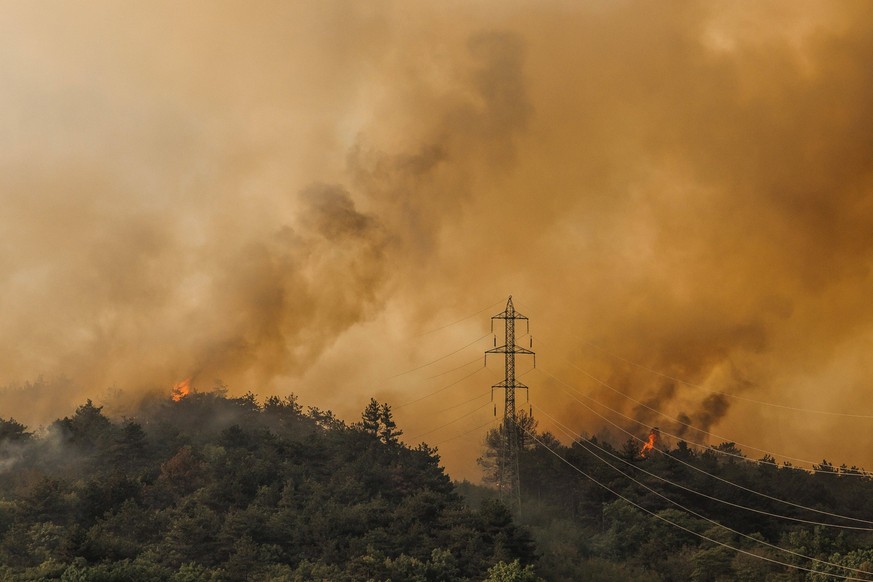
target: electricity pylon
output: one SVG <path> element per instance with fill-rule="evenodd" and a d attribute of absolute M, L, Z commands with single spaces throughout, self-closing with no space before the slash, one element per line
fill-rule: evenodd
<path fill-rule="evenodd" d="M 505 341 L 504 345 L 497 347 L 495 338 L 495 348 L 485 351 L 486 365 L 487 363 L 487 354 L 502 353 L 505 358 L 505 377 L 501 382 L 492 386 L 492 400 L 495 387 L 505 389 L 505 401 L 500 455 L 498 463 L 498 487 L 501 494 L 520 506 L 519 453 L 521 442 L 520 428 L 518 427 L 515 394 L 516 389 L 528 390 L 527 386 L 515 379 L 515 354 L 533 355 L 535 364 L 535 354 L 532 350 L 516 345 L 515 322 L 522 319 L 527 326 L 527 330 L 529 334 L 529 319 L 515 310 L 510 294 L 505 310 L 491 318 L 491 330 L 494 331 L 494 320 L 499 319 L 504 320 Z"/>

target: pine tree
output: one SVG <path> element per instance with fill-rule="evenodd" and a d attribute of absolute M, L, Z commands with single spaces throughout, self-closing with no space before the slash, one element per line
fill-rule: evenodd
<path fill-rule="evenodd" d="M 381 425 L 379 433 L 382 441 L 387 444 L 392 445 L 398 444 L 399 440 L 399 436 L 403 434 L 402 430 L 398 430 L 389 405 L 386 403 L 381 405 L 379 413 L 379 421 Z"/>
<path fill-rule="evenodd" d="M 374 399 L 372 397 L 369 403 L 364 410 L 362 414 L 362 427 L 365 432 L 375 437 L 379 435 L 381 412 L 379 403 Z"/>

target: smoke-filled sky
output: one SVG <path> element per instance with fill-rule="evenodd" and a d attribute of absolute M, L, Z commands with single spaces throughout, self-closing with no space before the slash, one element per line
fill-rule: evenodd
<path fill-rule="evenodd" d="M 797 459 L 873 466 L 868 440 L 873 420 L 778 407 L 873 416 L 873 115 L 873 6 L 868 2 L 671 2 L 558 0 L 542 2 L 148 2 L 2 2 L 0 30 L 0 369 L 0 415 L 35 425 L 69 413 L 88 396 L 120 414 L 134 397 L 190 377 L 195 388 L 208 391 L 220 379 L 235 393 L 298 394 L 302 401 L 354 421 L 371 396 L 390 402 L 407 437 L 437 443 L 452 476 L 474 478 L 483 424 L 493 417 L 488 388 L 502 377 L 502 360 L 472 363 L 492 342 L 488 320 L 512 293 L 517 308 L 530 317 L 538 368 L 524 375 L 542 429 L 556 426 L 541 410 L 580 432 L 627 437 L 576 401 L 591 397 L 644 425 L 591 405 L 619 425 L 644 438 L 649 427 L 702 442 L 717 442 L 651 410 L 738 442 Z"/>

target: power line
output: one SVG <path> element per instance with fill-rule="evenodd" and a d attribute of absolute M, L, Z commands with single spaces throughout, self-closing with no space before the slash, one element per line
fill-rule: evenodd
<path fill-rule="evenodd" d="M 619 355 L 605 348 L 578 336 L 573 336 L 579 341 L 615 359 L 658 376 L 711 394 L 715 394 L 760 405 L 797 412 L 869 420 L 873 420 L 873 414 L 863 414 L 824 410 L 794 406 L 757 399 L 724 391 L 714 390 L 705 387 L 662 372 Z"/>
<path fill-rule="evenodd" d="M 429 376 L 424 379 L 431 379 L 439 377 L 448 374 L 452 372 L 466 367 L 475 362 L 481 361 L 481 358 L 477 357 L 461 365 L 443 372 L 430 376 Z"/>
<path fill-rule="evenodd" d="M 618 360 L 653 374 L 676 382 L 691 387 L 710 393 L 724 396 L 765 406 L 806 413 L 872 420 L 873 414 L 861 414 L 805 408 L 766 401 L 752 398 L 728 392 L 709 389 L 699 385 L 656 370 L 613 353 L 594 343 L 578 338 L 586 344 Z"/>
<path fill-rule="evenodd" d="M 445 443 L 470 434 L 488 426 L 492 425 L 499 420 L 495 418 L 493 418 L 485 423 L 474 428 L 464 432 L 438 442 L 432 446 L 438 446 Z"/>
<path fill-rule="evenodd" d="M 642 422 L 608 406 L 585 394 L 544 369 L 540 368 L 538 370 L 561 384 L 572 389 L 581 396 L 589 400 L 611 412 L 631 422 L 646 428 L 651 428 L 650 426 Z M 744 461 L 758 464 L 760 461 L 748 458 L 742 455 L 729 452 L 714 448 L 704 443 L 701 443 L 678 436 L 664 430 L 659 431 L 664 435 L 670 436 L 699 447 L 706 451 L 710 451 L 727 456 L 733 457 Z M 629 432 L 589 407 L 569 393 L 564 391 L 575 400 L 606 421 L 635 439 L 644 442 L 644 441 L 637 436 Z"/>
<path fill-rule="evenodd" d="M 501 304 L 503 300 L 499 300 L 484 308 L 472 314 L 462 318 L 455 321 L 419 334 L 417 337 L 422 337 L 442 330 L 472 318 L 486 311 L 488 311 Z"/>
<path fill-rule="evenodd" d="M 464 380 L 469 378 L 485 369 L 484 367 L 477 369 L 470 373 L 448 384 L 443 386 L 438 389 L 413 400 L 404 403 L 397 406 L 398 409 L 421 401 L 434 395 L 442 392 L 458 384 Z"/>
<path fill-rule="evenodd" d="M 410 438 L 410 440 L 415 440 L 421 437 L 432 433 L 437 431 L 458 421 L 471 415 L 487 406 L 490 406 L 490 402 L 486 402 L 485 404 L 474 409 L 461 416 L 458 417 L 448 422 L 429 430 L 425 432 L 420 433 Z"/>
<path fill-rule="evenodd" d="M 826 523 L 773 513 L 739 504 L 700 492 L 656 474 L 630 462 L 616 454 L 592 442 L 588 441 L 564 425 L 541 408 L 533 406 L 558 425 L 564 434 L 570 437 L 587 451 L 604 462 L 612 466 L 609 462 L 604 460 L 587 447 L 590 445 L 621 462 L 639 471 L 673 486 L 704 498 L 737 508 L 771 517 L 813 525 L 843 529 L 865 531 L 873 531 L 873 528 L 868 527 L 848 526 Z M 639 483 L 644 487 L 649 488 L 645 484 Z M 676 459 L 671 454 L 670 459 Z M 708 476 L 716 477 L 706 472 Z M 867 520 L 857 520 L 865 522 Z"/>
<path fill-rule="evenodd" d="M 571 366 L 592 380 L 634 403 L 678 424 L 702 434 L 726 442 L 731 442 L 744 448 L 770 455 L 809 465 L 811 470 L 815 470 L 816 462 L 779 453 L 775 453 L 716 434 L 697 427 L 671 416 L 644 403 L 630 396 L 591 374 L 566 358 L 564 360 Z M 663 434 L 703 447 L 723 455 L 739 458 L 749 462 L 760 463 L 761 461 L 751 459 L 722 450 L 710 448 L 705 445 L 662 430 Z M 841 476 L 864 477 L 870 477 L 866 471 L 840 472 L 817 471 L 817 474 L 824 474 Z M 602 406 L 627 419 L 642 425 L 642 423 L 608 407 L 598 402 Z"/>
<path fill-rule="evenodd" d="M 772 496 L 738 484 L 708 472 L 675 456 L 670 457 L 680 463 L 694 470 L 724 483 L 770 500 L 778 502 L 823 515 L 840 519 L 873 525 L 873 521 L 865 520 L 824 511 L 785 500 Z M 572 398 L 584 406 L 590 411 L 639 442 L 644 442 L 643 440 L 608 419 L 591 408 L 581 401 L 577 399 L 571 394 L 567 393 Z M 544 372 L 566 386 L 571 386 L 547 372 Z M 624 416 L 626 418 L 644 426 L 644 424 Z M 709 448 L 708 450 L 716 451 L 717 450 Z"/>
<path fill-rule="evenodd" d="M 624 473 L 617 467 L 588 448 L 585 443 L 574 439 L 574 441 L 599 460 L 617 472 L 627 477 L 633 482 L 682 510 L 729 532 L 733 533 L 765 546 L 799 557 L 823 564 L 861 573 L 870 573 L 863 570 L 826 561 L 784 548 L 729 527 L 717 521 L 707 517 L 671 499 L 642 482 Z M 589 443 L 600 450 L 642 472 L 670 484 L 716 501 L 751 511 L 757 510 L 728 502 L 706 495 L 684 487 L 635 465 L 593 443 Z M 759 511 L 766 515 L 788 519 L 794 519 L 786 516 L 780 516 Z M 818 522 L 805 522 L 811 524 L 818 524 Z M 863 528 L 850 528 L 854 529 L 865 529 Z"/>
<path fill-rule="evenodd" d="M 388 379 L 393 379 L 424 368 L 460 352 L 465 349 L 490 336 L 490 333 L 484 335 L 461 347 L 445 355 L 418 366 L 396 374 L 387 378 Z"/>
<path fill-rule="evenodd" d="M 486 392 L 478 395 L 470 399 L 465 401 L 448 407 L 435 412 L 434 414 L 440 414 L 459 407 L 469 403 L 480 399 L 486 397 L 490 393 Z"/>
<path fill-rule="evenodd" d="M 629 499 L 596 479 L 573 464 L 540 440 L 536 436 L 525 429 L 526 433 L 537 443 L 570 467 L 600 487 L 638 509 L 666 523 L 694 536 L 720 546 L 752 557 L 789 568 L 815 573 L 821 573 L 819 571 L 759 555 L 717 540 L 703 534 L 698 533 L 648 509 Z M 845 580 L 862 581 L 867 579 L 845 576 Z"/>
<path fill-rule="evenodd" d="M 634 403 L 660 416 L 687 428 L 725 442 L 731 442 L 742 447 L 770 455 L 777 455 L 786 459 L 811 465 L 814 469 L 815 462 L 783 454 L 772 453 L 769 451 L 755 447 L 751 445 L 696 427 L 679 419 L 675 418 L 636 399 L 612 386 L 608 383 L 594 376 L 572 362 L 568 362 L 570 366 L 577 370 L 590 379 L 616 393 Z M 683 438 L 676 435 L 669 435 L 678 438 Z"/>

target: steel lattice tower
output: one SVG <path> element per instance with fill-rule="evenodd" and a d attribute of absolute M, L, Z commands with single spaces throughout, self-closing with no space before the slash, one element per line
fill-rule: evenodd
<path fill-rule="evenodd" d="M 504 345 L 485 351 L 487 364 L 487 354 L 502 353 L 505 359 L 505 377 L 501 382 L 492 386 L 492 399 L 495 387 L 505 389 L 505 402 L 500 456 L 498 468 L 498 486 L 501 493 L 520 505 L 519 463 L 519 452 L 521 444 L 520 428 L 518 427 L 515 394 L 516 389 L 528 390 L 527 386 L 517 381 L 515 375 L 515 354 L 533 355 L 535 364 L 535 354 L 532 350 L 516 345 L 515 324 L 517 320 L 524 320 L 529 334 L 529 319 L 515 310 L 510 294 L 504 311 L 492 317 L 491 328 L 493 334 L 494 320 L 504 320 L 505 341 Z"/>

